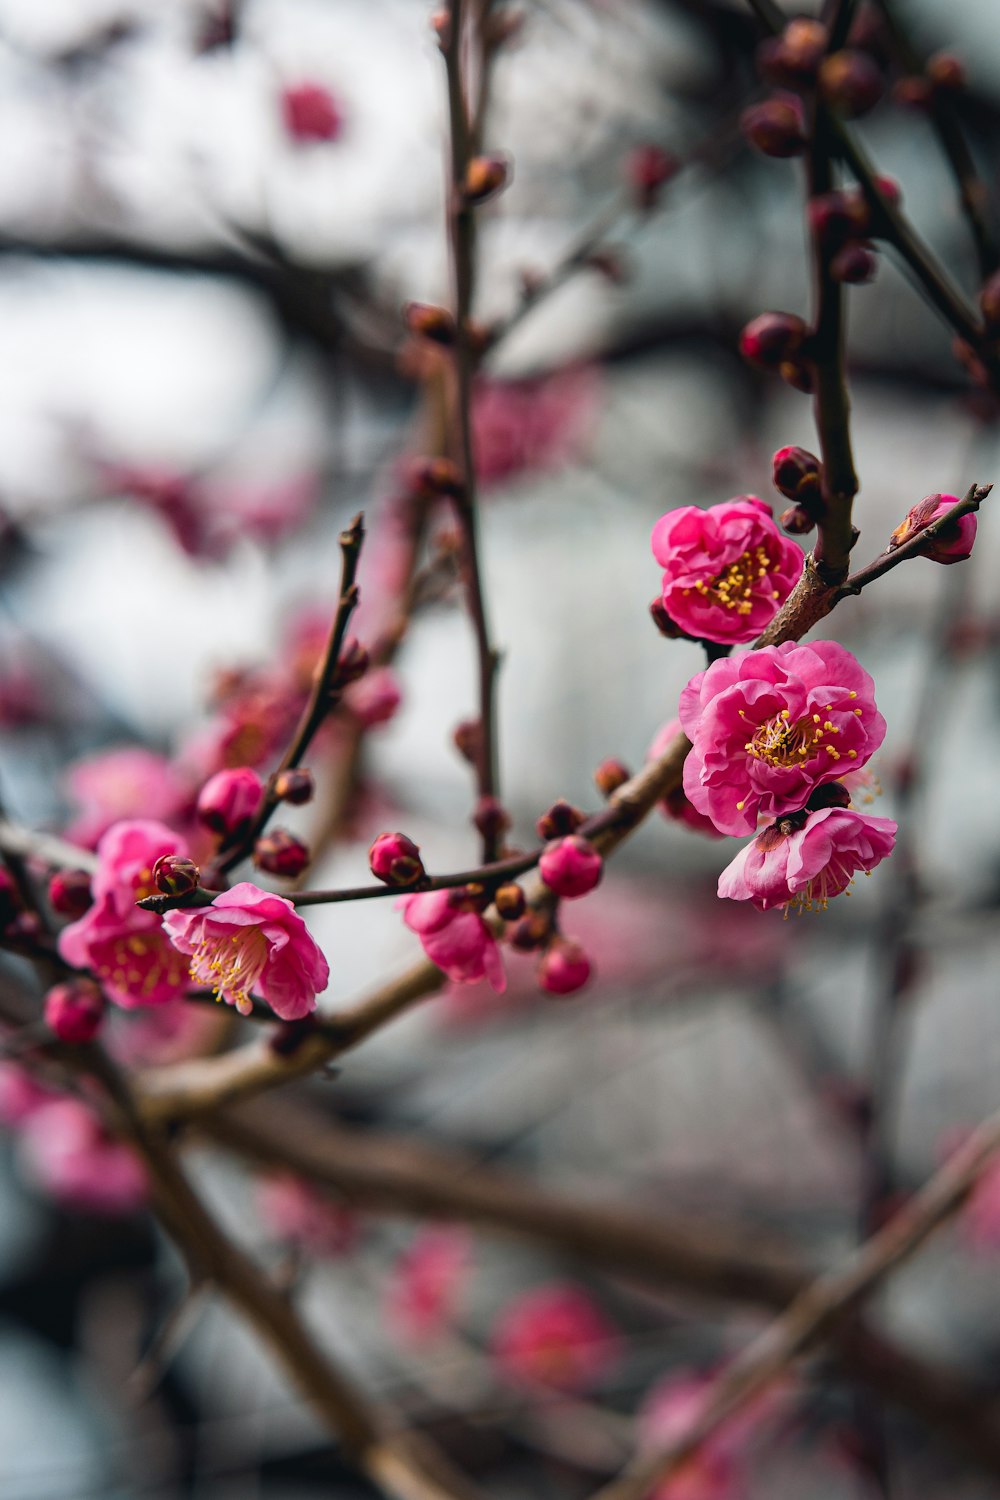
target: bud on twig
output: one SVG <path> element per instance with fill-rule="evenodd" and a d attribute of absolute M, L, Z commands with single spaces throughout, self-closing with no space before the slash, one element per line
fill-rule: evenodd
<path fill-rule="evenodd" d="M 469 204 L 476 205 L 482 204 L 502 190 L 510 182 L 511 170 L 508 159 L 498 154 L 474 156 L 467 165 L 463 189 L 464 197 Z"/>
<path fill-rule="evenodd" d="M 745 326 L 740 336 L 739 347 L 743 357 L 761 367 L 775 369 L 786 363 L 794 362 L 801 349 L 808 331 L 804 320 L 797 315 L 777 311 L 762 313 Z"/>
<path fill-rule="evenodd" d="M 871 56 L 857 49 L 845 48 L 825 58 L 820 66 L 818 75 L 820 91 L 828 105 L 846 118 L 856 118 L 867 113 L 881 98 L 885 85 L 884 76 Z"/>
<path fill-rule="evenodd" d="M 312 799 L 315 788 L 313 776 L 309 769 L 294 768 L 279 771 L 273 779 L 272 792 L 276 800 L 294 805 L 304 805 Z"/>
<path fill-rule="evenodd" d="M 536 821 L 536 830 L 539 838 L 547 841 L 573 834 L 585 820 L 585 814 L 563 799 L 559 799 L 544 813 Z"/>
<path fill-rule="evenodd" d="M 197 889 L 201 881 L 201 872 L 198 866 L 190 859 L 184 856 L 173 854 L 161 856 L 153 865 L 152 873 L 154 884 L 161 893 L 171 896 L 184 896 Z"/>
<path fill-rule="evenodd" d="M 511 826 L 510 816 L 498 799 L 492 796 L 483 796 L 478 801 L 473 816 L 474 825 L 483 838 L 493 840 L 499 839 Z"/>
<path fill-rule="evenodd" d="M 609 797 L 630 779 L 631 773 L 623 762 L 613 757 L 609 757 L 601 762 L 595 770 L 594 775 L 594 781 L 597 788 L 603 796 Z"/>
<path fill-rule="evenodd" d="M 765 155 L 777 158 L 789 158 L 800 155 L 807 145 L 802 110 L 797 101 L 782 99 L 769 99 L 748 108 L 740 117 L 740 128 L 747 141 Z"/>
<path fill-rule="evenodd" d="M 88 910 L 92 903 L 91 877 L 88 872 L 78 869 L 56 871 L 50 879 L 48 890 L 49 901 L 54 911 L 62 915 L 77 918 Z"/>
<path fill-rule="evenodd" d="M 515 882 L 509 882 L 497 888 L 494 894 L 494 904 L 499 915 L 506 921 L 516 920 L 523 916 L 526 908 L 526 898 L 522 887 Z"/>
<path fill-rule="evenodd" d="M 635 147 L 626 160 L 625 173 L 628 182 L 634 193 L 637 207 L 644 212 L 650 211 L 659 200 L 661 188 L 677 174 L 681 165 L 679 159 L 656 145 L 647 144 Z"/>
<path fill-rule="evenodd" d="M 403 887 L 410 886 L 424 878 L 425 872 L 418 846 L 406 834 L 385 832 L 377 836 L 369 850 L 369 864 L 373 875 L 387 885 Z"/>
<path fill-rule="evenodd" d="M 296 878 L 309 866 L 311 856 L 308 847 L 299 839 L 286 830 L 277 828 L 257 841 L 253 857 L 255 865 L 260 869 L 283 878 Z"/>
<path fill-rule="evenodd" d="M 409 301 L 404 307 L 404 320 L 409 331 L 414 335 L 447 347 L 451 346 L 455 343 L 456 329 L 454 318 L 445 308 L 435 305 Z"/>
<path fill-rule="evenodd" d="M 369 668 L 369 658 L 367 650 L 355 637 L 351 636 L 344 642 L 337 665 L 335 676 L 335 685 L 339 690 L 362 678 Z"/>

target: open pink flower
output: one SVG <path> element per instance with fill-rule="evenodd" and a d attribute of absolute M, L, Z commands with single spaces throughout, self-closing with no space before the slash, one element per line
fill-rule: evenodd
<path fill-rule="evenodd" d="M 864 765 L 883 741 L 886 725 L 875 705 L 873 681 L 850 652 L 835 642 L 819 641 L 805 646 L 789 642 L 717 661 L 690 681 L 680 696 L 680 722 L 694 745 L 684 764 L 683 788 L 691 803 L 722 832 L 735 835 L 755 831 L 759 815 L 772 818 L 803 808 L 813 787 Z"/>
<path fill-rule="evenodd" d="M 710 819 L 693 806 L 682 788 L 678 787 L 659 802 L 659 807 L 664 817 L 683 824 L 691 830 L 716 839 L 723 836 Z M 665 752 L 681 727 L 679 718 L 673 718 L 658 731 L 648 751 L 647 761 L 656 759 Z"/>
<path fill-rule="evenodd" d="M 945 565 L 967 559 L 971 555 L 977 532 L 977 516 L 970 512 L 945 527 L 926 547 L 922 555 Z M 937 493 L 928 496 L 909 510 L 904 520 L 892 534 L 890 547 L 898 547 L 909 541 L 928 526 L 938 520 L 959 502 L 959 496 Z"/>
<path fill-rule="evenodd" d="M 897 825 L 892 820 L 839 807 L 830 807 L 781 820 L 762 830 L 719 876 L 718 896 L 735 900 L 749 900 L 762 911 L 778 906 L 806 910 L 826 907 L 828 901 L 845 890 L 860 869 L 867 873 L 893 850 Z"/>
<path fill-rule="evenodd" d="M 359 1238 L 359 1223 L 357 1215 L 350 1209 L 325 1197 L 315 1185 L 292 1173 L 282 1173 L 266 1177 L 257 1188 L 257 1205 L 261 1216 L 275 1234 L 314 1257 L 343 1255 L 354 1248 Z"/>
<path fill-rule="evenodd" d="M 445 1331 L 454 1320 L 468 1276 L 471 1260 L 470 1240 L 466 1230 L 453 1226 L 438 1226 L 420 1230 L 395 1263 L 387 1289 L 384 1310 L 387 1321 L 395 1334 L 404 1342 L 419 1345 Z"/>
<path fill-rule="evenodd" d="M 453 981 L 463 983 L 486 979 L 499 994 L 506 988 L 506 978 L 496 941 L 479 912 L 462 909 L 458 893 L 445 890 L 403 896 L 395 905 L 403 912 L 405 924 L 419 936 L 427 957 Z"/>
<path fill-rule="evenodd" d="M 166 1003 L 180 995 L 189 985 L 186 964 L 164 934 L 162 917 L 135 906 L 138 900 L 157 893 L 151 870 L 159 857 L 166 855 L 187 855 L 185 840 L 164 825 L 148 819 L 118 822 L 102 836 L 97 848 L 99 864 L 92 883 L 94 902 L 84 916 L 64 929 L 59 938 L 59 953 L 70 964 L 93 971 L 110 999 L 125 1008 Z"/>
<path fill-rule="evenodd" d="M 148 1195 L 147 1175 L 141 1160 L 129 1146 L 109 1136 L 92 1110 L 77 1099 L 61 1098 L 33 1112 L 25 1122 L 19 1143 L 19 1160 L 27 1175 L 54 1198 L 71 1206 L 109 1215 L 127 1214 L 144 1205 Z"/>
<path fill-rule="evenodd" d="M 662 516 L 653 528 L 651 543 L 654 556 L 663 569 L 662 604 L 673 621 L 689 636 L 726 644 L 752 641 L 775 615 L 801 575 L 804 557 L 799 547 L 781 531 L 772 518 L 770 506 L 755 496 L 740 496 L 707 509 L 691 506 L 681 507 Z"/>
<path fill-rule="evenodd" d="M 219 895 L 208 907 L 174 910 L 164 917 L 164 928 L 179 951 L 190 957 L 190 979 L 207 987 L 245 1015 L 252 1011 L 252 992 L 258 993 L 284 1021 L 300 1019 L 315 1009 L 317 996 L 329 982 L 329 965 L 291 902 L 244 881 Z"/>
<path fill-rule="evenodd" d="M 81 810 L 67 831 L 67 836 L 84 847 L 93 847 L 114 822 L 137 816 L 171 823 L 185 813 L 191 802 L 191 791 L 174 765 L 164 756 L 139 746 L 124 746 L 95 754 L 72 765 L 65 780 L 68 796 Z"/>
<path fill-rule="evenodd" d="M 568 1283 L 554 1283 L 517 1296 L 501 1313 L 492 1337 L 494 1354 L 502 1371 L 520 1385 L 553 1387 L 567 1392 L 583 1392 L 594 1388 L 616 1362 L 619 1351 L 619 1337 L 597 1304 L 583 1289 Z"/>

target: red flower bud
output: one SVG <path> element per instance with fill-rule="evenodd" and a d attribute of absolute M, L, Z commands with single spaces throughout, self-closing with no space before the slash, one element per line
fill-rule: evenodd
<path fill-rule="evenodd" d="M 475 156 L 468 163 L 463 188 L 465 198 L 468 203 L 476 205 L 483 203 L 503 189 L 510 180 L 511 168 L 508 159 L 498 154 Z"/>
<path fill-rule="evenodd" d="M 781 527 L 790 534 L 797 535 L 808 534 L 815 526 L 816 522 L 815 518 L 809 511 L 798 505 L 792 505 L 782 512 L 780 518 Z"/>
<path fill-rule="evenodd" d="M 609 757 L 602 761 L 595 770 L 593 779 L 598 790 L 604 797 L 610 797 L 630 779 L 631 773 L 620 759 Z"/>
<path fill-rule="evenodd" d="M 104 995 L 97 985 L 85 978 L 54 986 L 46 995 L 44 1005 L 44 1019 L 49 1028 L 59 1040 L 71 1044 L 83 1044 L 92 1040 L 101 1027 L 105 1006 Z"/>
<path fill-rule="evenodd" d="M 549 840 L 574 833 L 585 820 L 586 815 L 563 799 L 559 799 L 536 821 L 536 830 L 540 839 Z"/>
<path fill-rule="evenodd" d="M 453 731 L 452 740 L 461 757 L 471 764 L 476 764 L 482 743 L 482 731 L 480 722 L 476 720 L 467 720 L 459 723 Z"/>
<path fill-rule="evenodd" d="M 499 915 L 506 921 L 513 921 L 522 917 L 526 908 L 526 898 L 522 887 L 514 881 L 499 886 L 494 893 L 494 904 Z"/>
<path fill-rule="evenodd" d="M 409 302 L 404 306 L 403 313 L 406 325 L 411 334 L 448 347 L 454 345 L 456 334 L 456 328 L 453 316 L 444 307 L 416 302 Z"/>
<path fill-rule="evenodd" d="M 783 361 L 778 365 L 778 372 L 781 378 L 789 385 L 805 394 L 811 394 L 814 388 L 814 377 L 812 367 L 804 360 L 796 358 Z"/>
<path fill-rule="evenodd" d="M 775 451 L 772 461 L 772 477 L 775 488 L 787 498 L 801 502 L 820 493 L 821 485 L 821 461 L 809 451 L 797 446 L 788 446 Z"/>
<path fill-rule="evenodd" d="M 569 899 L 576 899 L 588 893 L 596 887 L 603 875 L 603 860 L 587 839 L 572 835 L 550 842 L 540 856 L 539 869 L 542 880 L 556 895 Z"/>
<path fill-rule="evenodd" d="M 6 869 L 0 866 L 0 927 L 5 927 L 15 919 L 20 909 L 20 897 L 16 883 Z"/>
<path fill-rule="evenodd" d="M 310 862 L 309 848 L 299 839 L 286 830 L 276 829 L 256 842 L 253 858 L 255 865 L 260 869 L 283 878 L 296 878 L 306 869 Z"/>
<path fill-rule="evenodd" d="M 806 144 L 802 113 L 798 103 L 783 99 L 770 99 L 752 106 L 743 112 L 740 118 L 740 129 L 749 143 L 764 154 L 776 158 L 790 158 L 801 154 Z"/>
<path fill-rule="evenodd" d="M 418 846 L 406 835 L 398 832 L 392 833 L 387 832 L 378 835 L 371 845 L 369 851 L 369 865 L 374 876 L 388 885 L 404 887 L 412 885 L 424 878 L 425 872 Z"/>
<path fill-rule="evenodd" d="M 258 812 L 264 797 L 264 786 L 257 774 L 250 766 L 219 771 L 203 785 L 197 801 L 197 816 L 204 826 L 219 836 L 230 836 L 250 822 Z"/>
<path fill-rule="evenodd" d="M 533 951 L 541 946 L 548 938 L 551 930 L 550 918 L 542 912 L 528 912 L 515 922 L 508 934 L 508 941 L 515 950 L 523 952 Z"/>
<path fill-rule="evenodd" d="M 831 277 L 838 281 L 851 284 L 865 284 L 874 279 L 878 268 L 878 258 L 871 249 L 861 244 L 853 243 L 845 246 L 832 258 L 829 268 Z"/>
<path fill-rule="evenodd" d="M 281 98 L 282 113 L 287 133 L 298 143 L 335 141 L 343 131 L 343 117 L 328 89 L 314 82 L 303 82 L 284 89 Z"/>
<path fill-rule="evenodd" d="M 927 109 L 933 97 L 933 86 L 929 79 L 921 75 L 908 75 L 897 80 L 893 86 L 892 93 L 893 101 L 902 107 L 923 110 Z"/>
<path fill-rule="evenodd" d="M 680 169 L 681 164 L 678 158 L 652 143 L 635 147 L 628 155 L 625 165 L 626 178 L 635 195 L 637 206 L 643 211 L 648 211 L 656 205 L 660 195 L 660 189 L 675 176 Z"/>
<path fill-rule="evenodd" d="M 591 964 L 581 945 L 574 940 L 557 936 L 548 947 L 538 967 L 537 976 L 540 987 L 548 993 L 559 995 L 571 994 L 582 988 L 590 980 L 592 969 Z"/>
<path fill-rule="evenodd" d="M 154 883 L 159 891 L 169 896 L 183 896 L 197 889 L 201 881 L 201 873 L 199 867 L 190 859 L 182 855 L 171 854 L 159 857 L 153 866 L 152 873 Z"/>
<path fill-rule="evenodd" d="M 764 368 L 779 368 L 783 363 L 793 361 L 800 350 L 807 333 L 807 327 L 802 318 L 793 314 L 781 312 L 764 312 L 744 327 L 740 336 L 739 347 L 744 358 Z"/>
<path fill-rule="evenodd" d="M 884 74 L 869 54 L 852 48 L 846 48 L 825 58 L 820 66 L 818 75 L 820 91 L 828 105 L 847 118 L 856 118 L 868 112 L 881 98 L 885 85 Z"/>
<path fill-rule="evenodd" d="M 82 916 L 92 904 L 91 876 L 87 871 L 76 869 L 56 871 L 50 879 L 48 890 L 49 901 L 54 911 L 62 915 L 76 918 Z"/>
<path fill-rule="evenodd" d="M 965 88 L 967 81 L 965 67 L 961 60 L 952 53 L 942 51 L 935 54 L 928 60 L 925 70 L 927 77 L 936 89 L 947 92 L 959 91 Z"/>
<path fill-rule="evenodd" d="M 315 786 L 312 774 L 308 769 L 294 768 L 278 772 L 274 778 L 272 785 L 273 796 L 279 801 L 295 805 L 302 805 L 308 803 L 314 795 Z"/>
<path fill-rule="evenodd" d="M 873 180 L 881 196 L 893 207 L 898 207 L 902 201 L 902 189 L 897 180 L 886 174 L 878 174 Z"/>
<path fill-rule="evenodd" d="M 483 838 L 496 839 L 503 835 L 511 826 L 510 816 L 499 800 L 491 796 L 479 798 L 474 812 L 472 822 Z"/>
<path fill-rule="evenodd" d="M 870 210 L 862 194 L 856 190 L 834 190 L 809 199 L 807 207 L 807 217 L 813 233 L 827 246 L 840 245 L 849 239 L 864 236 L 869 230 Z"/>

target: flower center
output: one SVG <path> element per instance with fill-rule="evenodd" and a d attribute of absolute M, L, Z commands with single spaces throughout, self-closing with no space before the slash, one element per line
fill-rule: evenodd
<path fill-rule="evenodd" d="M 190 973 L 193 980 L 212 989 L 217 999 L 226 998 L 244 1015 L 252 1011 L 251 991 L 267 962 L 268 944 L 261 930 L 248 925 L 235 932 L 205 933 L 193 951 L 190 964 Z"/>
<path fill-rule="evenodd" d="M 722 606 L 743 615 L 750 614 L 752 607 L 752 595 L 760 580 L 767 577 L 770 570 L 770 560 L 766 549 L 762 544 L 751 550 L 747 550 L 719 574 L 708 582 L 698 582 L 693 585 L 696 592 Z M 772 598 L 779 598 L 778 591 L 772 591 Z"/>
<path fill-rule="evenodd" d="M 785 709 L 757 728 L 743 748 L 752 756 L 773 766 L 784 768 L 803 763 L 813 753 L 823 751 L 834 761 L 841 760 L 843 753 L 830 741 L 842 731 L 829 720 L 816 713 L 791 723 L 789 710 Z M 857 752 L 849 749 L 846 754 L 848 758 L 855 759 Z"/>

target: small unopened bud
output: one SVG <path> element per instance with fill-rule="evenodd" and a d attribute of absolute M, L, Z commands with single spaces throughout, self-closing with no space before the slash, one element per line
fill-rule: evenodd
<path fill-rule="evenodd" d="M 803 17 L 791 20 L 780 37 L 780 63 L 786 74 L 794 76 L 798 81 L 807 82 L 813 78 L 825 54 L 829 38 L 827 28 L 818 21 Z"/>
<path fill-rule="evenodd" d="M 284 829 L 276 829 L 256 842 L 253 858 L 255 865 L 260 869 L 283 878 L 296 878 L 309 866 L 311 856 L 308 847 L 299 839 Z"/>
<path fill-rule="evenodd" d="M 829 270 L 832 278 L 840 282 L 859 285 L 868 283 L 874 279 L 878 268 L 878 259 L 873 250 L 861 244 L 853 243 L 845 246 L 830 260 Z"/>
<path fill-rule="evenodd" d="M 101 989 L 90 980 L 80 979 L 55 986 L 49 990 L 44 1000 L 44 1019 L 49 1028 L 59 1040 L 71 1044 L 83 1044 L 92 1040 L 100 1029 L 105 1009 L 105 1001 Z"/>
<path fill-rule="evenodd" d="M 739 349 L 744 358 L 764 368 L 780 368 L 782 363 L 792 361 L 799 352 L 807 333 L 807 327 L 802 318 L 794 314 L 773 311 L 763 313 L 746 325 L 740 334 Z"/>
<path fill-rule="evenodd" d="M 979 295 L 979 303 L 987 329 L 991 333 L 1000 332 L 1000 271 L 993 274 L 984 284 Z"/>
<path fill-rule="evenodd" d="M 482 728 L 479 720 L 465 720 L 458 724 L 452 734 L 453 743 L 461 756 L 470 764 L 476 764 L 482 745 Z"/>
<path fill-rule="evenodd" d="M 498 839 L 511 827 L 511 818 L 499 800 L 491 796 L 483 796 L 478 801 L 473 816 L 474 825 L 483 838 Z"/>
<path fill-rule="evenodd" d="M 893 207 L 897 207 L 901 204 L 903 195 L 901 186 L 896 179 L 886 174 L 879 174 L 874 177 L 873 181 L 880 195 Z"/>
<path fill-rule="evenodd" d="M 926 64 L 925 73 L 935 89 L 946 92 L 960 91 L 965 88 L 967 81 L 964 64 L 957 56 L 949 52 L 942 51 L 933 55 Z"/>
<path fill-rule="evenodd" d="M 440 306 L 416 302 L 408 302 L 403 309 L 404 320 L 410 333 L 447 347 L 454 345 L 456 334 L 456 328 L 454 318 L 448 310 Z"/>
<path fill-rule="evenodd" d="M 825 58 L 820 66 L 818 75 L 820 91 L 828 105 L 847 118 L 856 118 L 871 110 L 881 97 L 885 86 L 884 75 L 869 53 L 851 48 L 845 48 Z"/>
<path fill-rule="evenodd" d="M 447 457 L 417 457 L 410 463 L 408 473 L 409 484 L 416 495 L 425 500 L 431 500 L 443 497 L 453 499 L 462 497 L 465 492 L 465 487 L 461 472 L 456 464 Z"/>
<path fill-rule="evenodd" d="M 522 917 L 526 909 L 526 898 L 523 888 L 515 882 L 509 882 L 498 887 L 494 894 L 494 904 L 499 915 L 506 921 L 513 921 Z"/>
<path fill-rule="evenodd" d="M 181 855 L 171 854 L 159 857 L 153 865 L 152 876 L 158 891 L 169 896 L 181 896 L 189 894 L 198 888 L 201 882 L 201 870 L 190 858 Z"/>
<path fill-rule="evenodd" d="M 772 461 L 772 477 L 775 488 L 788 499 L 802 502 L 819 494 L 821 487 L 821 466 L 819 458 L 804 448 L 796 446 L 787 446 L 775 451 Z"/>
<path fill-rule="evenodd" d="M 814 529 L 816 522 L 814 515 L 798 504 L 789 507 L 780 514 L 780 523 L 783 529 L 790 534 L 797 535 L 804 535 Z"/>
<path fill-rule="evenodd" d="M 257 774 L 251 767 L 239 767 L 218 772 L 203 785 L 197 801 L 197 816 L 204 826 L 219 836 L 232 835 L 249 823 L 259 810 L 264 797 L 264 786 Z"/>
<path fill-rule="evenodd" d="M 557 895 L 566 899 L 576 899 L 592 891 L 601 880 L 603 873 L 603 860 L 587 839 L 572 835 L 555 840 L 547 845 L 539 860 L 539 872 L 544 883 Z"/>
<path fill-rule="evenodd" d="M 474 156 L 468 163 L 463 188 L 465 198 L 468 203 L 477 205 L 486 201 L 502 190 L 510 180 L 511 170 L 509 161 L 500 154 Z"/>
<path fill-rule="evenodd" d="M 536 821 L 536 830 L 540 839 L 549 840 L 574 833 L 585 820 L 585 815 L 578 809 L 563 799 L 559 799 L 544 813 Z"/>
<path fill-rule="evenodd" d="M 870 212 L 863 195 L 856 191 L 835 190 L 809 198 L 807 208 L 807 216 L 810 227 L 818 239 L 828 246 L 835 246 L 866 234 L 869 226 Z"/>
<path fill-rule="evenodd" d="M 486 887 L 482 882 L 474 881 L 453 889 L 449 894 L 449 906 L 454 910 L 480 914 L 487 910 L 490 904 L 490 895 Z"/>
<path fill-rule="evenodd" d="M 681 165 L 678 158 L 654 144 L 646 144 L 634 148 L 628 155 L 625 165 L 626 178 L 635 196 L 637 206 L 644 212 L 651 210 L 658 202 L 662 187 L 676 175 Z"/>
<path fill-rule="evenodd" d="M 780 362 L 778 369 L 778 373 L 785 382 L 794 388 L 805 394 L 811 394 L 814 388 L 814 377 L 812 367 L 803 359 L 795 358 Z"/>
<path fill-rule="evenodd" d="M 376 837 L 369 849 L 369 864 L 373 875 L 387 885 L 404 887 L 412 885 L 424 878 L 425 872 L 418 846 L 406 834 L 385 832 Z"/>
<path fill-rule="evenodd" d="M 335 681 L 338 688 L 343 688 L 363 677 L 369 666 L 369 658 L 367 650 L 354 636 L 347 638 L 343 645 L 336 669 Z"/>
<path fill-rule="evenodd" d="M 523 952 L 533 951 L 538 948 L 548 939 L 551 929 L 550 918 L 543 912 L 526 912 L 508 931 L 508 941 L 515 950 Z"/>
<path fill-rule="evenodd" d="M 304 805 L 312 799 L 315 789 L 314 777 L 308 769 L 292 768 L 278 772 L 274 778 L 272 785 L 273 796 L 279 801 L 295 805 Z"/>
<path fill-rule="evenodd" d="M 806 140 L 801 109 L 796 103 L 782 99 L 769 99 L 752 106 L 743 112 L 740 118 L 740 128 L 747 141 L 765 155 L 777 158 L 790 158 L 801 154 L 805 148 Z"/>
<path fill-rule="evenodd" d="M 897 80 L 892 87 L 892 100 L 901 107 L 917 110 L 927 110 L 932 100 L 934 91 L 933 86 L 929 79 L 921 75 L 907 75 Z"/>
<path fill-rule="evenodd" d="M 602 761 L 595 770 L 593 779 L 598 790 L 604 797 L 609 797 L 630 779 L 631 773 L 621 760 L 610 757 Z"/>
<path fill-rule="evenodd" d="M 343 132 L 344 122 L 342 112 L 330 92 L 324 85 L 309 81 L 304 81 L 286 88 L 281 95 L 281 109 L 285 128 L 292 140 L 300 144 L 336 141 Z"/>
<path fill-rule="evenodd" d="M 75 918 L 83 915 L 92 904 L 91 876 L 87 871 L 76 869 L 58 870 L 51 878 L 48 887 L 49 902 L 54 911 L 62 915 Z"/>
<path fill-rule="evenodd" d="M 549 994 L 566 995 L 576 992 L 586 984 L 591 976 L 592 968 L 590 961 L 580 944 L 572 939 L 556 937 L 546 950 L 538 967 L 537 976 L 540 987 Z"/>

